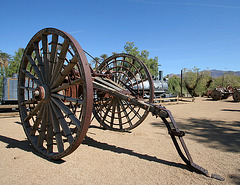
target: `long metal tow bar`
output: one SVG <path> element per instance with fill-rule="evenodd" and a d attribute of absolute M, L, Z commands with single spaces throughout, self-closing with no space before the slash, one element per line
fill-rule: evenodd
<path fill-rule="evenodd" d="M 194 163 L 187 147 L 182 137 L 186 135 L 184 131 L 180 131 L 170 111 L 164 107 L 160 105 L 157 105 L 143 101 L 144 100 L 139 100 L 134 97 L 130 95 L 129 96 L 130 92 L 128 93 L 121 91 L 121 89 L 114 82 L 109 79 L 105 80 L 103 78 L 97 77 L 96 77 L 93 82 L 93 87 L 96 89 L 103 91 L 120 99 L 127 101 L 131 104 L 135 105 L 146 110 L 147 110 L 152 113 L 153 116 L 160 117 L 166 126 L 168 130 L 168 134 L 170 135 L 173 142 L 178 153 L 182 159 L 187 165 L 188 166 L 196 172 L 206 175 L 207 177 L 214 178 L 218 180 L 223 181 L 225 180 L 225 178 L 217 174 L 209 174 L 208 170 L 205 169 L 198 165 Z M 186 155 L 185 156 L 183 152 L 181 149 L 178 141 L 177 138 L 178 138 L 184 151 Z M 170 119 L 170 123 L 168 120 L 166 119 Z"/>

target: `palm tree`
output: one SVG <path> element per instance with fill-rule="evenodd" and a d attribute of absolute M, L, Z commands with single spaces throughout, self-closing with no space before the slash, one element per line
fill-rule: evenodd
<path fill-rule="evenodd" d="M 100 63 L 100 58 L 99 57 L 95 57 L 93 62 L 95 62 L 95 69 L 97 69 L 98 65 L 99 61 Z"/>
<path fill-rule="evenodd" d="M 11 59 L 11 55 L 10 55 L 6 53 L 3 53 L 0 49 L 0 65 L 5 67 L 8 66 L 9 62 Z"/>
<path fill-rule="evenodd" d="M 102 54 L 100 57 L 104 60 L 109 57 L 108 56 L 107 54 L 106 54 Z"/>

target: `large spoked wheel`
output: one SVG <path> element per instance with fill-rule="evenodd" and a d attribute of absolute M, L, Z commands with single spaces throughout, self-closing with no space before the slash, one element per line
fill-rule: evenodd
<path fill-rule="evenodd" d="M 151 103 L 153 100 L 154 92 L 153 87 L 153 83 L 151 75 L 144 63 L 137 58 L 131 55 L 122 53 L 123 54 L 117 54 L 110 57 L 103 61 L 98 68 L 97 72 L 101 74 L 109 74 L 111 77 L 111 81 L 121 89 L 125 89 L 121 92 L 126 93 L 140 100 L 146 101 Z M 93 112 L 95 117 L 102 126 L 108 129 L 118 131 L 127 131 L 132 129 L 142 123 L 148 114 L 148 111 L 140 108 L 139 107 L 117 97 L 95 89 L 94 102 L 94 108 Z"/>
<path fill-rule="evenodd" d="M 92 112 L 93 100 L 93 88 L 90 70 L 86 57 L 80 46 L 74 38 L 65 32 L 52 28 L 47 28 L 40 31 L 31 39 L 26 48 L 23 55 L 20 67 L 19 76 L 18 88 L 19 110 L 23 127 L 28 139 L 34 148 L 40 153 L 46 157 L 52 159 L 59 159 L 73 152 L 81 143 L 85 136 L 89 126 Z"/>

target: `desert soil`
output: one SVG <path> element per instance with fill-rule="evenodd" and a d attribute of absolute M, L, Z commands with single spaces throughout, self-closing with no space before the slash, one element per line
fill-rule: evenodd
<path fill-rule="evenodd" d="M 4 116 L 0 118 L 0 184 L 240 184 L 240 103 L 234 103 L 231 98 L 220 101 L 213 101 L 208 98 L 196 98 L 195 102 L 184 102 L 177 104 L 166 106 L 172 113 L 180 129 L 186 132 L 184 139 L 195 163 L 205 168 L 211 173 L 215 173 L 225 177 L 225 181 L 219 181 L 205 176 L 189 170 L 179 156 L 167 132 L 166 128 L 160 119 L 149 115 L 144 122 L 130 133 L 121 133 L 101 129 L 96 121 L 94 121 L 88 131 L 87 138 L 76 151 L 59 161 L 55 162 L 47 160 L 35 154 L 34 150 L 29 144 L 23 130 L 18 116 L 12 117 Z"/>

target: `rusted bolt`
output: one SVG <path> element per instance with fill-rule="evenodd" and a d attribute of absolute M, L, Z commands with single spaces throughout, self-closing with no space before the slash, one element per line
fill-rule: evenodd
<path fill-rule="evenodd" d="M 36 98 L 37 97 L 40 95 L 39 90 L 35 90 L 37 91 L 33 92 L 33 94 Z"/>

